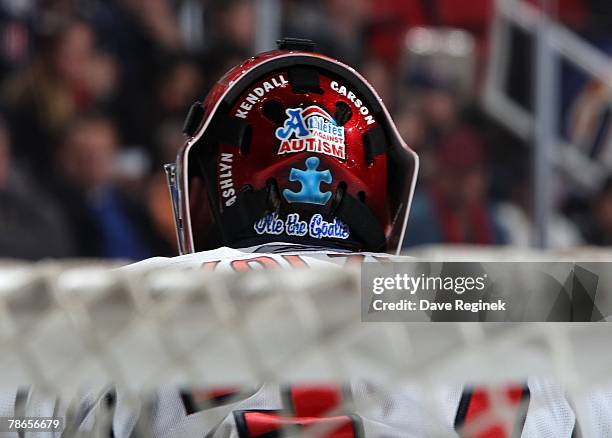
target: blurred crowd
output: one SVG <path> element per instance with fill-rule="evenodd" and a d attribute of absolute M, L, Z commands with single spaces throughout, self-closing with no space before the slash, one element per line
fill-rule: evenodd
<path fill-rule="evenodd" d="M 175 255 L 175 234 L 161 164 L 172 161 L 182 140 L 182 121 L 193 100 L 202 98 L 224 71 L 254 53 L 256 2 L 252 0 L 0 0 L 0 256 L 36 259 L 47 257 L 107 257 L 137 260 L 156 255 Z M 403 137 L 421 155 L 422 167 L 405 244 L 456 243 L 532 245 L 534 240 L 531 213 L 530 148 L 485 115 L 477 103 L 486 61 L 493 0 L 462 2 L 451 0 L 282 0 L 282 35 L 315 39 L 318 50 L 353 65 L 370 80 L 392 112 Z M 596 193 L 581 197 L 569 216 L 564 213 L 562 202 L 551 223 L 551 244 L 560 248 L 584 244 L 612 245 L 612 178 Z M 612 14 L 606 1 L 560 0 L 559 19 L 577 31 L 606 29 Z M 439 36 L 451 48 L 465 54 L 442 65 L 431 59 L 419 60 L 419 51 L 428 35 L 417 32 L 423 27 L 462 29 Z"/>

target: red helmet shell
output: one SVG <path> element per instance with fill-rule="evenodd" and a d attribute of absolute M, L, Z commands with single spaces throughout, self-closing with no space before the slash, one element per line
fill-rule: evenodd
<path fill-rule="evenodd" d="M 211 91 L 203 105 L 204 115 L 199 128 L 179 152 L 176 165 L 171 167 L 170 181 L 177 220 L 179 246 L 184 253 L 208 248 L 197 235 L 211 230 L 224 220 L 224 211 L 232 211 L 245 189 L 257 193 L 269 190 L 271 180 L 278 189 L 283 213 L 327 213 L 338 193 L 343 193 L 357 207 L 347 211 L 358 212 L 358 216 L 372 216 L 384 235 L 384 249 L 397 252 L 402 239 L 417 172 L 419 158 L 402 141 L 386 109 L 370 85 L 353 69 L 330 58 L 309 52 L 280 50 L 266 53 L 250 59 L 226 73 Z M 206 168 L 214 169 L 214 176 L 203 177 L 194 171 L 195 152 L 207 150 L 200 144 L 213 136 L 215 121 L 221 113 L 237 126 L 248 126 L 248 131 L 240 131 L 249 138 L 238 147 L 235 142 L 216 139 L 214 155 L 198 161 Z M 305 65 L 309 68 L 316 67 L 318 77 L 314 86 L 296 90 L 295 70 Z M 300 177 L 310 171 L 321 175 L 315 195 L 331 193 L 327 202 L 303 200 L 311 181 Z M 385 146 L 368 149 L 367 132 L 384 132 L 376 137 Z M 291 133 L 292 116 L 298 117 L 308 133 Z M 270 240 L 285 241 L 288 236 L 268 236 Z M 303 196 L 296 201 L 289 198 L 290 192 Z M 344 215 L 351 230 L 354 218 Z M 358 245 L 355 249 L 381 249 Z M 221 244 L 235 244 L 225 239 Z"/>
<path fill-rule="evenodd" d="M 300 167 L 309 156 L 317 156 L 320 160 L 319 168 L 331 170 L 333 181 L 326 189 L 335 192 L 340 184 L 345 183 L 349 193 L 356 197 L 364 197 L 366 204 L 382 223 L 389 224 L 389 212 L 386 200 L 386 155 L 377 155 L 369 165 L 364 154 L 363 133 L 377 124 L 373 117 L 366 118 L 349 98 L 338 91 L 342 88 L 347 91 L 346 85 L 321 73 L 320 82 L 322 93 L 309 92 L 302 94 L 294 94 L 288 81 L 288 73 L 281 71 L 267 75 L 244 92 L 231 109 L 231 113 L 243 115 L 252 128 L 252 140 L 249 155 L 238 154 L 234 145 L 221 144 L 219 148 L 219 159 L 232 155 L 232 183 L 238 189 L 250 184 L 255 189 L 263 189 L 270 178 L 275 178 L 280 188 L 300 189 L 300 183 L 288 181 L 289 174 L 288 169 Z M 282 108 L 308 108 L 315 116 L 324 119 L 326 114 L 330 119 L 335 112 L 339 101 L 351 108 L 352 116 L 344 125 L 344 141 L 336 143 L 345 147 L 334 148 L 334 143 L 322 141 L 308 143 L 307 140 L 293 139 L 282 141 L 274 136 L 279 124 L 265 116 L 264 105 L 279 102 Z M 254 90 L 268 90 L 253 104 L 244 104 L 249 96 L 258 97 Z M 223 208 L 223 188 L 219 185 L 220 199 Z M 326 113 L 319 116 L 316 109 L 321 109 Z M 306 150 L 295 152 L 293 150 L 302 148 Z M 241 105 L 248 107 L 248 111 L 242 109 Z M 292 148 L 291 141 L 298 146 Z M 219 174 L 225 173 L 221 167 Z"/>

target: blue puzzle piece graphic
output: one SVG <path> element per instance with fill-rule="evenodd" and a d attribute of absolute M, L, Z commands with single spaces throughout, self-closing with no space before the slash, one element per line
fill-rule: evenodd
<path fill-rule="evenodd" d="M 320 191 L 320 184 L 323 182 L 329 184 L 332 182 L 332 173 L 328 170 L 320 171 L 316 170 L 320 162 L 319 158 L 315 157 L 311 157 L 305 160 L 306 170 L 292 168 L 289 175 L 289 181 L 296 181 L 301 182 L 302 188 L 298 193 L 288 189 L 283 189 L 283 195 L 289 203 L 298 202 L 325 205 L 332 195 L 331 191 L 323 192 Z"/>

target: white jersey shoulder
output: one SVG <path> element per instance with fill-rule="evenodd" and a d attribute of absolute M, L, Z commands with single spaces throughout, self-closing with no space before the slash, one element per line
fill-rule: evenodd
<path fill-rule="evenodd" d="M 252 269 L 321 267 L 330 266 L 342 266 L 354 263 L 400 261 L 410 261 L 411 257 L 389 255 L 384 253 L 360 252 L 351 252 L 335 249 L 284 243 L 271 243 L 252 247 L 237 249 L 227 247 L 169 258 L 163 257 L 156 257 L 132 264 L 124 268 L 131 270 L 145 270 L 170 267 L 185 268 L 194 268 L 210 270 L 232 270 L 239 271 Z"/>

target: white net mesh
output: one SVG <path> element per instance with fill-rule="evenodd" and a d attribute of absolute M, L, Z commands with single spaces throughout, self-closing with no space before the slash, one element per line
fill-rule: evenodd
<path fill-rule="evenodd" d="M 219 273 L 190 270 L 160 270 L 152 272 L 127 272 L 106 264 L 71 264 L 45 263 L 32 265 L 8 264 L 0 266 L 0 388 L 35 387 L 39 397 L 56 397 L 68 410 L 78 394 L 114 385 L 122 391 L 124 400 L 142 400 L 142 395 L 161 386 L 204 386 L 237 385 L 249 388 L 261 383 L 368 380 L 383 394 L 401 387 L 418 388 L 418 404 L 436 421 L 437 388 L 448 388 L 452 399 L 456 387 L 472 384 L 499 385 L 525 382 L 533 376 L 553 380 L 571 407 L 569 417 L 552 421 L 573 423 L 573 414 L 582 419 L 579 425 L 584 436 L 601 436 L 584 432 L 609 427 L 612 414 L 589 406 L 595 393 L 611 406 L 603 391 L 611 377 L 610 329 L 604 323 L 426 323 L 362 323 L 360 312 L 360 281 L 358 269 L 252 271 L 247 273 Z M 541 426 L 527 422 L 522 436 L 540 436 Z M 532 390 L 530 409 L 550 409 Z M 504 397 L 489 410 L 503 419 Z M 98 417 L 94 423 L 107 425 L 122 413 Z M 486 415 L 468 427 L 472 428 L 488 427 Z M 36 399 L 31 393 L 24 404 L 35 405 Z M 380 397 L 371 396 L 372 405 L 380 404 Z M 446 436 L 451 423 L 440 436 Z"/>

